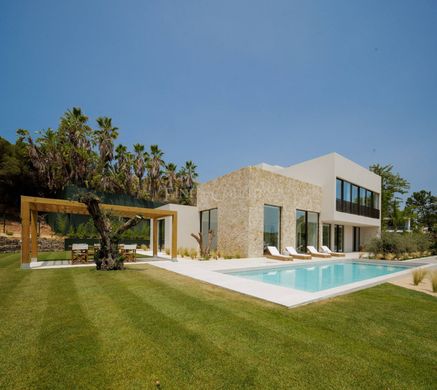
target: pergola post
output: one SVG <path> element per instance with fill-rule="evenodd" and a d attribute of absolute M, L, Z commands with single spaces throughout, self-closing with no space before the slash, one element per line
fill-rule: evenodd
<path fill-rule="evenodd" d="M 176 213 L 172 215 L 172 239 L 171 252 L 171 256 L 172 260 L 177 260 L 177 247 L 178 225 L 177 215 Z"/>
<path fill-rule="evenodd" d="M 152 221 L 153 221 L 153 242 L 152 246 L 153 254 L 154 257 L 157 256 L 158 252 L 158 221 L 155 217 Z"/>
<path fill-rule="evenodd" d="M 31 261 L 37 261 L 38 253 L 38 243 L 37 226 L 37 222 L 38 214 L 37 210 L 32 210 L 30 211 L 31 217 L 31 224 L 30 229 L 31 227 Z"/>
<path fill-rule="evenodd" d="M 22 266 L 24 265 L 28 265 L 30 261 L 29 254 L 30 229 L 30 206 L 28 202 L 23 199 L 23 196 L 21 199 L 21 236 L 22 240 L 21 251 L 21 262 Z"/>

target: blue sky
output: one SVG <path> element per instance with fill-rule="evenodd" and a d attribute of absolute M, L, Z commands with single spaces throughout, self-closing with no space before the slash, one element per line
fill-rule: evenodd
<path fill-rule="evenodd" d="M 55 1 L 2 0 L 0 4 L 0 135 L 14 141 L 16 128 L 25 128 L 32 131 L 55 126 L 63 112 L 73 106 L 80 106 L 93 120 L 100 115 L 111 116 L 120 130 L 121 143 L 160 144 L 168 160 L 180 164 L 191 158 L 197 163 L 201 182 L 244 166 L 263 162 L 288 165 L 335 151 L 367 167 L 374 162 L 394 164 L 395 170 L 412 183 L 412 190 L 427 189 L 437 193 L 437 0 L 391 1 L 290 1 L 223 1 Z"/>

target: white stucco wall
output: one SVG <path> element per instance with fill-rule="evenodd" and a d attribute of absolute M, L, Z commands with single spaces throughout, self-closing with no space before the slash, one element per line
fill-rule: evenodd
<path fill-rule="evenodd" d="M 167 204 L 159 207 L 159 209 L 177 211 L 178 215 L 178 242 L 177 244 L 178 248 L 182 248 L 197 249 L 198 245 L 195 239 L 191 237 L 191 233 L 197 234 L 199 231 L 199 214 L 196 206 L 190 206 L 175 204 Z M 171 218 L 167 217 L 165 220 L 165 241 L 164 248 L 171 248 Z"/>
<path fill-rule="evenodd" d="M 322 222 L 359 226 L 365 226 L 380 227 L 380 219 L 372 218 L 336 211 L 336 177 L 340 178 L 370 190 L 379 194 L 381 193 L 381 177 L 356 163 L 336 153 L 331 153 L 320 157 L 287 167 L 273 166 L 266 164 L 260 164 L 259 167 L 300 180 L 317 185 L 322 187 L 322 210 L 320 216 Z"/>

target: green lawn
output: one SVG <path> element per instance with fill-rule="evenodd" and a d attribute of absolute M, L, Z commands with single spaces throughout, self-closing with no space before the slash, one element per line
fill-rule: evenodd
<path fill-rule="evenodd" d="M 437 301 L 434 297 L 389 285 L 383 285 L 331 300 L 291 310 L 241 295 L 149 266 L 131 265 L 127 271 L 99 272 L 92 269 L 19 270 L 18 254 L 0 255 L 0 388 L 155 388 L 155 380 L 159 379 L 162 389 L 320 388 L 327 389 L 433 389 L 437 382 Z"/>

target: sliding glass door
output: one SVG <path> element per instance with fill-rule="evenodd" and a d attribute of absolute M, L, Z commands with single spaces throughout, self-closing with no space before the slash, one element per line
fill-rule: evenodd
<path fill-rule="evenodd" d="M 344 250 L 344 225 L 335 225 L 334 234 L 334 251 L 339 252 L 343 252 Z"/>
<path fill-rule="evenodd" d="M 210 250 L 217 250 L 217 234 L 218 230 L 217 209 L 209 209 L 211 210 L 200 211 L 200 223 L 202 239 L 205 246 L 208 241 L 209 237 L 209 231 L 212 231 L 213 233 L 210 244 Z"/>
<path fill-rule="evenodd" d="M 305 211 L 297 210 L 296 213 L 296 250 L 301 253 L 305 253 L 306 251 L 306 213 Z"/>
<path fill-rule="evenodd" d="M 329 246 L 327 247 L 331 248 L 331 224 L 328 224 L 324 223 L 323 226 L 323 232 L 322 241 L 322 245 Z"/>
<path fill-rule="evenodd" d="M 360 227 L 355 227 L 354 225 L 353 230 L 353 251 L 357 252 L 358 251 L 360 250 Z"/>
<path fill-rule="evenodd" d="M 301 253 L 306 253 L 308 245 L 318 248 L 319 234 L 319 214 L 315 212 L 306 211 L 300 210 L 296 210 L 296 250 Z"/>

